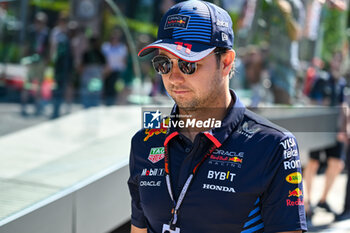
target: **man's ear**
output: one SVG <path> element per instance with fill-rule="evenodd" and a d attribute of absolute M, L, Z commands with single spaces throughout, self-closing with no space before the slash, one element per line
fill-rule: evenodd
<path fill-rule="evenodd" d="M 222 56 L 221 61 L 223 64 L 223 76 L 225 77 L 229 75 L 232 67 L 234 63 L 235 57 L 235 52 L 232 48 L 231 50 L 229 50 L 224 54 Z"/>

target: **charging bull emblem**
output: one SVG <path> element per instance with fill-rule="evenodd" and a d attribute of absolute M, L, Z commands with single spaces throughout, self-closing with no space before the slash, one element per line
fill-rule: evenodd
<path fill-rule="evenodd" d="M 288 197 L 295 196 L 293 197 L 298 197 L 303 196 L 303 195 L 302 191 L 298 188 L 294 189 L 293 191 L 289 191 L 289 193 Z"/>

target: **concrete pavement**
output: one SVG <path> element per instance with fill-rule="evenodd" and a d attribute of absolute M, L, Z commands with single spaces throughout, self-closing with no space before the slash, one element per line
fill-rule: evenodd
<path fill-rule="evenodd" d="M 47 233 L 46 228 L 52 227 L 51 232 L 63 233 L 73 228 L 73 232 L 106 232 L 127 221 L 130 215 L 130 199 L 125 182 L 128 176 L 128 171 L 127 167 L 130 141 L 133 134 L 140 127 L 139 117 L 141 113 L 139 108 L 130 106 L 119 108 L 115 107 L 111 108 L 105 107 L 91 109 L 77 112 L 50 122 L 45 122 L 30 128 L 10 133 L 0 137 L 0 147 L 2 152 L 0 158 L 0 232 L 16 233 L 25 232 Z M 0 114 L 3 121 L 3 125 L 11 129 L 12 119 L 17 113 Z M 17 118 L 21 120 L 26 121 L 27 118 Z"/>
<path fill-rule="evenodd" d="M 29 116 L 23 117 L 20 112 L 20 104 L 10 103 L 0 103 L 0 136 L 12 133 L 26 128 L 32 126 L 48 121 L 51 115 L 52 111 L 52 105 L 48 104 L 45 108 L 43 114 L 39 116 L 35 116 L 33 115 L 35 111 L 33 104 L 28 104 L 28 110 Z M 83 108 L 77 104 L 73 104 L 69 109 L 70 112 L 74 112 L 78 111 Z M 62 115 L 68 114 L 68 109 L 66 103 L 62 107 Z"/>
<path fill-rule="evenodd" d="M 28 116 L 30 117 L 25 117 L 21 116 L 20 111 L 20 106 L 19 104 L 15 104 L 1 103 L 0 106 L 0 136 L 1 136 L 12 133 L 25 128 L 36 125 L 48 120 L 48 117 L 43 115 L 41 116 L 34 117 Z"/>
<path fill-rule="evenodd" d="M 334 218 L 333 214 L 327 213 L 318 208 L 315 208 L 315 214 L 312 220 L 314 227 L 310 228 L 308 232 L 327 232 L 346 233 L 350 233 L 350 220 L 342 221 L 334 223 Z M 329 193 L 327 201 L 333 210 L 338 213 L 342 213 L 344 201 L 345 195 L 345 189 L 347 178 L 345 174 L 340 174 L 337 178 L 332 188 Z M 316 206 L 321 196 L 323 190 L 324 184 L 324 175 L 319 175 L 315 177 L 314 183 L 312 188 L 311 201 L 313 206 Z"/>

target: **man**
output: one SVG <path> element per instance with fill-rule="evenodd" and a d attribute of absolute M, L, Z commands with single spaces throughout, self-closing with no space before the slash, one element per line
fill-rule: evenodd
<path fill-rule="evenodd" d="M 306 16 L 305 25 L 303 31 L 304 36 L 306 40 L 304 40 L 304 47 L 302 47 L 301 52 L 305 54 L 302 56 L 311 60 L 314 57 L 321 57 L 322 48 L 325 38 L 329 33 L 325 34 L 325 22 L 328 18 L 332 20 L 332 27 L 341 28 L 340 30 L 343 30 L 341 21 L 339 16 L 336 20 L 330 16 L 329 11 L 336 11 L 342 12 L 347 9 L 347 5 L 345 0 L 308 0 L 305 2 L 306 8 Z M 336 42 L 339 43 L 339 41 Z"/>
<path fill-rule="evenodd" d="M 38 12 L 35 16 L 35 21 L 33 25 L 29 27 L 28 38 L 25 48 L 25 53 L 27 57 L 25 58 L 28 69 L 26 84 L 25 84 L 21 94 L 21 113 L 24 117 L 28 115 L 27 108 L 27 104 L 29 100 L 30 96 L 32 96 L 34 100 L 35 104 L 35 115 L 41 115 L 43 105 L 42 98 L 42 86 L 44 79 L 44 74 L 49 58 L 48 50 L 49 46 L 49 29 L 47 26 L 47 15 L 43 12 Z"/>
<path fill-rule="evenodd" d="M 233 91 L 229 89 L 229 77 L 234 64 L 235 53 L 232 49 L 233 43 L 232 21 L 226 11 L 210 3 L 195 0 L 180 3 L 170 8 L 163 17 L 158 30 L 158 40 L 140 51 L 139 56 L 143 56 L 154 51 L 158 53 L 152 60 L 155 70 L 161 74 L 166 90 L 176 103 L 174 107 L 168 124 L 170 128 L 150 129 L 142 129 L 132 139 L 130 162 L 130 176 L 128 183 L 132 199 L 131 233 L 160 233 L 179 232 L 183 233 L 274 232 L 301 232 L 307 230 L 304 210 L 300 163 L 296 141 L 292 134 L 282 131 L 268 121 L 247 110 Z M 212 127 L 199 123 L 214 119 L 222 122 L 219 126 Z M 180 128 L 180 122 L 196 122 L 196 127 Z M 179 123 L 177 127 L 173 127 L 174 123 Z"/>
<path fill-rule="evenodd" d="M 56 86 L 53 92 L 53 111 L 50 119 L 55 119 L 61 116 L 61 107 L 64 101 L 66 92 L 69 84 L 71 81 L 72 73 L 74 69 L 73 58 L 71 46 L 71 38 L 72 32 L 68 25 L 68 18 L 63 12 L 60 17 L 58 26 L 56 26 L 56 30 L 52 32 L 51 47 L 56 50 L 53 52 L 54 62 L 54 78 Z"/>
<path fill-rule="evenodd" d="M 347 128 L 342 131 L 346 134 L 344 135 L 343 135 L 345 143 L 344 143 L 346 147 L 346 157 L 345 161 L 346 163 L 345 165 L 347 169 L 346 170 L 346 174 L 348 178 L 345 190 L 345 198 L 343 206 L 343 211 L 335 216 L 335 221 L 339 221 L 343 220 L 350 219 L 350 145 L 350 122 L 349 105 L 350 101 L 349 100 L 349 95 L 346 95 L 346 100 L 344 105 L 343 106 L 344 115 L 343 124 L 343 125 Z"/>
<path fill-rule="evenodd" d="M 128 49 L 122 40 L 121 30 L 117 29 L 111 34 L 110 42 L 105 42 L 102 46 L 102 51 L 105 57 L 106 57 L 107 67 L 106 71 L 107 75 L 104 82 L 104 93 L 105 103 L 107 106 L 111 106 L 117 104 L 118 92 L 123 90 L 117 90 L 116 86 L 118 82 L 120 82 L 122 75 L 126 68 L 127 63 Z"/>
<path fill-rule="evenodd" d="M 305 14 L 301 0 L 279 0 L 267 1 L 268 7 L 265 7 L 263 18 L 264 18 L 268 32 L 269 37 L 268 39 L 270 47 L 269 51 L 270 73 L 273 95 L 274 95 L 275 103 L 282 104 L 292 104 L 292 100 L 295 95 L 296 71 L 299 66 L 299 41 L 302 35 L 302 30 Z M 264 28 L 264 34 L 267 29 Z"/>
<path fill-rule="evenodd" d="M 345 112 L 342 112 L 346 109 L 345 100 L 345 95 L 346 81 L 342 74 L 342 69 L 343 56 L 341 52 L 335 52 L 329 66 L 330 68 L 329 73 L 326 73 L 317 78 L 314 83 L 310 93 L 310 98 L 313 103 L 331 107 L 339 107 L 339 116 L 337 140 L 334 144 L 320 150 L 310 151 L 310 158 L 305 168 L 304 173 L 306 185 L 306 190 L 309 195 L 305 198 L 305 202 L 308 220 L 312 221 L 313 209 L 311 206 L 311 198 L 313 179 L 317 173 L 321 159 L 322 161 L 321 153 L 325 152 L 327 159 L 327 168 L 325 172 L 325 183 L 323 191 L 317 206 L 331 213 L 336 214 L 334 212 L 327 202 L 328 194 L 332 187 L 337 176 L 340 174 L 344 167 L 344 147 L 347 140 L 346 133 L 346 120 L 343 122 Z"/>

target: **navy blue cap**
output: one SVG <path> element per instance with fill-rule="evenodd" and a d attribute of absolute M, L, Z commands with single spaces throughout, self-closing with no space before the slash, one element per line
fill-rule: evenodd
<path fill-rule="evenodd" d="M 179 3 L 170 8 L 162 18 L 161 22 L 158 29 L 158 34 L 157 41 L 143 48 L 138 55 L 141 57 L 150 53 L 157 49 L 161 48 L 186 61 L 193 62 L 201 60 L 213 51 L 217 47 L 222 47 L 230 49 L 233 47 L 234 35 L 232 27 L 232 21 L 228 13 L 223 9 L 211 3 L 197 0 L 192 0 Z"/>

